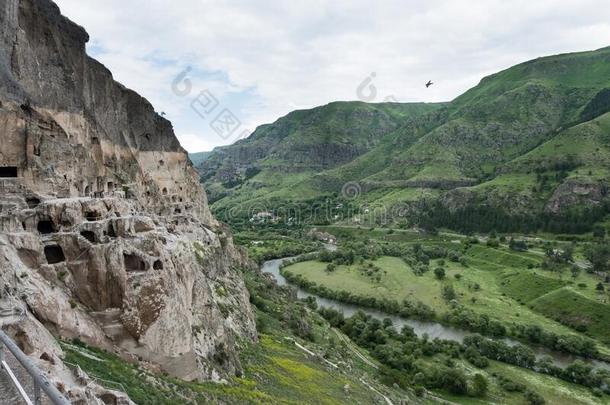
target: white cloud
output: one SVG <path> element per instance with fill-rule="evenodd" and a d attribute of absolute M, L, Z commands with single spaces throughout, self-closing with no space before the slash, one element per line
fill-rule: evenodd
<path fill-rule="evenodd" d="M 375 84 L 380 100 L 391 94 L 401 101 L 443 101 L 452 99 L 476 84 L 481 77 L 525 60 L 548 54 L 594 49 L 610 44 L 610 9 L 604 0 L 512 0 L 474 0 L 387 1 L 341 0 L 248 1 L 208 0 L 55 0 L 65 14 L 88 30 L 98 58 L 111 69 L 118 80 L 144 95 L 173 121 L 183 146 L 191 151 L 227 143 L 210 129 L 208 124 L 189 109 L 189 98 L 179 98 L 171 93 L 171 84 L 175 75 L 189 65 L 198 70 L 192 81 L 197 89 L 208 88 L 249 127 L 274 120 L 296 108 L 307 108 L 337 100 L 356 100 L 356 87 L 372 72 L 376 72 Z M 427 90 L 423 85 L 430 78 L 436 85 Z"/>

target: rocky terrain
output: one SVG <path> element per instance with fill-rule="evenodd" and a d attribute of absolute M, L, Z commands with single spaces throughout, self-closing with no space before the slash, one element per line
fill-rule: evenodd
<path fill-rule="evenodd" d="M 3 326 L 25 352 L 37 360 L 73 398 L 89 403 L 104 396 L 101 387 L 85 389 L 61 364 L 62 351 L 55 338 L 77 338 L 89 344 L 120 353 L 126 359 L 139 360 L 148 367 L 184 379 L 219 380 L 242 372 L 237 352 L 241 343 L 257 340 L 254 318 L 247 291 L 237 269 L 249 265 L 241 252 L 234 247 L 230 233 L 212 217 L 197 174 L 174 135 L 170 122 L 159 116 L 145 99 L 114 81 L 110 72 L 84 52 L 88 37 L 84 29 L 62 16 L 57 6 L 50 0 L 5 0 L 0 6 L 0 131 L 3 140 L 0 151 L 0 286 L 5 305 L 26 308 L 26 314 Z"/>

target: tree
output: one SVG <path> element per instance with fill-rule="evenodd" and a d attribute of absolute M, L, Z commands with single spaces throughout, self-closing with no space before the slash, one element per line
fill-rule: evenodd
<path fill-rule="evenodd" d="M 487 392 L 488 387 L 488 383 L 484 376 L 480 374 L 475 374 L 473 380 L 472 388 L 473 394 L 474 396 L 481 397 L 485 396 Z"/>
<path fill-rule="evenodd" d="M 441 280 L 444 279 L 446 274 L 444 268 L 440 267 L 437 267 L 434 271 L 434 273 L 437 279 Z"/>
<path fill-rule="evenodd" d="M 597 238 L 602 239 L 604 238 L 606 234 L 606 230 L 604 227 L 600 226 L 596 226 L 593 230 L 593 237 Z"/>
<path fill-rule="evenodd" d="M 609 269 L 610 253 L 610 245 L 606 243 L 599 243 L 588 247 L 585 251 L 585 257 L 592 263 L 594 272 L 604 272 Z"/>
<path fill-rule="evenodd" d="M 454 394 L 463 394 L 467 393 L 467 380 L 465 375 L 461 372 L 455 369 L 447 369 L 441 377 L 441 383 L 442 387 L 446 389 L 450 392 Z"/>
<path fill-rule="evenodd" d="M 335 271 L 337 266 L 333 263 L 329 263 L 326 268 L 326 272 L 330 272 L 328 273 Z"/>
<path fill-rule="evenodd" d="M 456 298 L 456 294 L 452 285 L 444 285 L 442 289 L 442 295 L 445 300 L 448 301 L 454 300 Z"/>

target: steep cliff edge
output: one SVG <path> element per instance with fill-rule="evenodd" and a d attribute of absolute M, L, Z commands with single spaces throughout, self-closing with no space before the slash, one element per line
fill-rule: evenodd
<path fill-rule="evenodd" d="M 0 243 L 0 284 L 4 306 L 26 304 L 27 314 L 5 327 L 29 355 L 38 357 L 45 352 L 59 365 L 62 351 L 51 335 L 78 339 L 118 352 L 184 379 L 220 379 L 241 371 L 237 351 L 240 342 L 256 340 L 255 322 L 247 291 L 236 268 L 248 263 L 234 246 L 229 232 L 212 217 L 196 173 L 175 136 L 170 122 L 159 116 L 145 99 L 114 81 L 108 69 L 85 54 L 87 32 L 61 15 L 57 6 L 51 0 L 5 0 L 0 6 Z"/>

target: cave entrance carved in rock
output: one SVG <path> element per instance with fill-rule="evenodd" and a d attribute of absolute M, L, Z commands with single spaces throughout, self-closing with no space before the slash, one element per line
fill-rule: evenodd
<path fill-rule="evenodd" d="M 58 245 L 50 245 L 44 247 L 44 253 L 47 260 L 48 264 L 54 264 L 64 262 L 66 259 L 62 248 Z"/>
<path fill-rule="evenodd" d="M 0 178 L 17 178 L 18 176 L 18 168 L 13 166 L 0 166 Z"/>
<path fill-rule="evenodd" d="M 125 268 L 126 271 L 146 271 L 147 267 L 146 263 L 142 258 L 135 254 L 124 253 L 123 255 Z"/>

